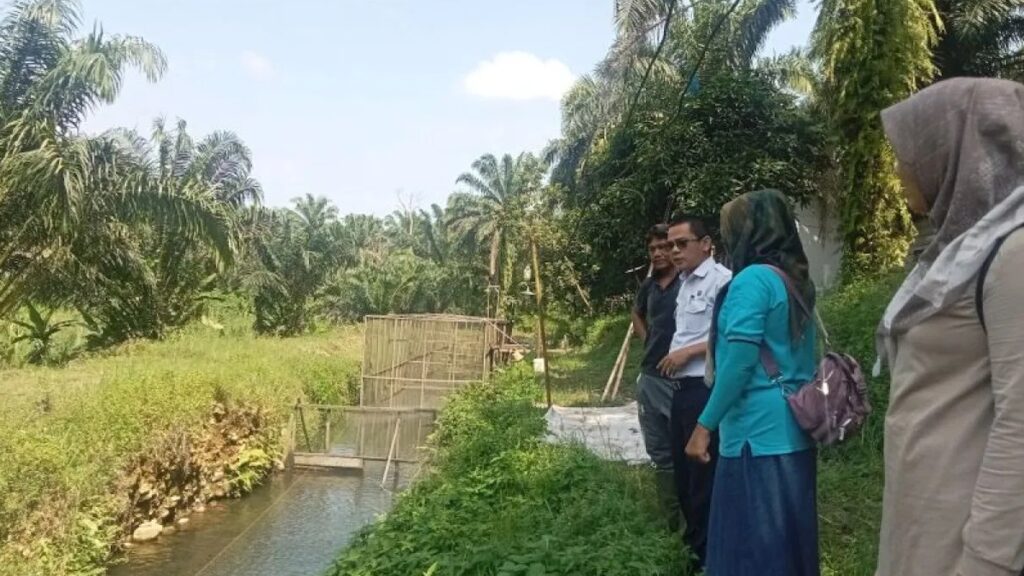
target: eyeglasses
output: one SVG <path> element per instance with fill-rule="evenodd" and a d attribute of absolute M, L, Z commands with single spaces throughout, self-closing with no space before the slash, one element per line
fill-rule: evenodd
<path fill-rule="evenodd" d="M 684 238 L 672 240 L 668 240 L 668 244 L 670 248 L 676 248 L 680 250 L 686 250 L 690 242 L 700 242 L 702 238 L 695 238 Z"/>

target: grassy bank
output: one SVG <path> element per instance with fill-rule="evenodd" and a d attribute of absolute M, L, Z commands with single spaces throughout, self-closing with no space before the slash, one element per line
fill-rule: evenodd
<path fill-rule="evenodd" d="M 123 503 L 112 492 L 128 465 L 170 435 L 200 430 L 210 422 L 213 404 L 255 407 L 264 415 L 266 428 L 278 433 L 287 416 L 287 406 L 300 396 L 320 401 L 344 401 L 356 387 L 362 338 L 354 328 L 289 339 L 259 339 L 239 334 L 225 336 L 199 324 L 163 342 L 132 343 L 105 356 L 76 361 L 64 368 L 22 368 L 0 372 L 0 523 L 0 575 L 34 575 L 89 574 L 106 559 L 110 544 L 122 536 L 115 517 Z"/>
<path fill-rule="evenodd" d="M 402 497 L 387 517 L 361 534 L 330 570 L 331 576 L 488 575 L 596 574 L 611 575 L 685 575 L 677 538 L 666 531 L 658 514 L 652 484 L 646 471 L 600 460 L 580 446 L 552 446 L 541 441 L 544 425 L 542 411 L 534 407 L 540 390 L 529 371 L 519 367 L 501 376 L 494 383 L 472 387 L 454 397 L 443 411 L 431 444 L 436 452 L 431 472 Z"/>

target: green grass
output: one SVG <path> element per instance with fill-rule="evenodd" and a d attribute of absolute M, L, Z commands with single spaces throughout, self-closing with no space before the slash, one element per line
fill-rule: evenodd
<path fill-rule="evenodd" d="M 477 385 L 457 394 L 444 408 L 431 444 L 436 451 L 431 473 L 400 497 L 393 511 L 383 520 L 365 530 L 341 556 L 329 574 L 333 576 L 471 575 L 476 576 L 567 574 L 610 575 L 685 575 L 678 536 L 668 532 L 658 511 L 648 470 L 602 461 L 579 445 L 549 445 L 540 440 L 544 429 L 543 413 L 533 405 L 541 390 L 526 367 L 516 367 L 490 384 Z"/>
<path fill-rule="evenodd" d="M 131 343 L 100 357 L 78 360 L 63 368 L 23 368 L 0 371 L 0 514 L 0 575 L 88 574 L 103 560 L 112 534 L 112 515 L 118 507 L 111 497 L 114 483 L 130 458 L 145 451 L 162 434 L 176 430 L 196 430 L 207 419 L 214 400 L 258 405 L 269 411 L 273 425 L 283 424 L 289 405 L 302 395 L 318 402 L 344 401 L 356 387 L 362 342 L 359 329 L 348 328 L 289 339 L 254 338 L 245 331 L 226 331 L 226 336 L 199 323 L 162 342 Z"/>

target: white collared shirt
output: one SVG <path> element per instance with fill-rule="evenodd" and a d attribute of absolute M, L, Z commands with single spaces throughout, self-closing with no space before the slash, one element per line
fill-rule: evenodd
<path fill-rule="evenodd" d="M 675 317 L 676 327 L 670 348 L 673 351 L 708 340 L 715 301 L 720 291 L 732 278 L 732 272 L 715 261 L 713 257 L 709 257 L 691 273 L 681 275 L 682 280 L 677 297 Z M 701 377 L 705 376 L 706 360 L 704 355 L 692 359 L 674 375 L 675 378 L 694 377 Z"/>

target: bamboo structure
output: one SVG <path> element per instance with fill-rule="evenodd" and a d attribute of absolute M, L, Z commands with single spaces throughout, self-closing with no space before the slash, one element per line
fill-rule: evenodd
<path fill-rule="evenodd" d="M 370 316 L 365 319 L 365 340 L 360 405 L 366 407 L 407 408 L 438 408 L 447 394 L 470 383 L 488 379 L 491 371 L 507 357 L 508 350 L 517 346 L 508 335 L 508 324 L 503 320 L 453 315 L 391 315 L 387 316 Z"/>
<path fill-rule="evenodd" d="M 297 444 L 295 436 L 300 433 L 304 444 L 297 446 L 293 456 L 296 465 L 331 468 L 363 468 L 363 461 L 379 461 L 385 463 L 382 484 L 398 463 L 414 463 L 420 459 L 420 450 L 432 429 L 437 410 L 450 393 L 470 383 L 486 380 L 495 366 L 505 361 L 519 346 L 508 334 L 509 328 L 506 322 L 494 319 L 449 315 L 368 316 L 365 320 L 365 343 L 359 406 L 341 406 L 296 403 L 291 444 Z"/>

